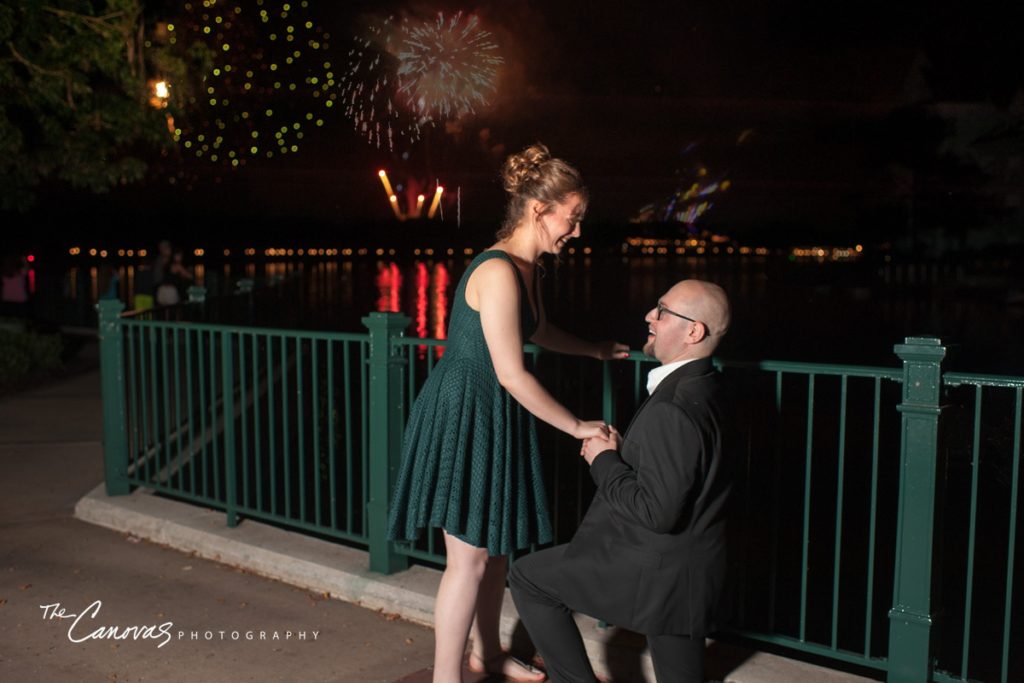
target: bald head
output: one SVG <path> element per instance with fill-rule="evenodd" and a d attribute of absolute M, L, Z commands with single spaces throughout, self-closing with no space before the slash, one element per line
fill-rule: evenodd
<path fill-rule="evenodd" d="M 696 279 L 681 281 L 670 290 L 670 294 L 677 289 L 695 314 L 691 316 L 704 323 L 707 327 L 706 333 L 715 347 L 728 330 L 731 318 L 729 302 L 725 291 L 717 284 Z"/>
<path fill-rule="evenodd" d="M 647 317 L 650 335 L 644 351 L 665 363 L 691 358 L 698 358 L 710 356 L 723 338 L 730 324 L 730 310 L 728 298 L 723 289 L 714 283 L 698 280 L 683 280 L 675 285 L 659 299 L 659 303 L 670 312 L 657 319 L 657 309 L 653 309 Z"/>

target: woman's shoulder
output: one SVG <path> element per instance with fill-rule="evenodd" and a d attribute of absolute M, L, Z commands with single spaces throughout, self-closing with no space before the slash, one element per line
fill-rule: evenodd
<path fill-rule="evenodd" d="M 472 274 L 482 274 L 486 279 L 497 278 L 502 278 L 504 274 L 513 275 L 516 267 L 510 256 L 504 251 L 495 249 L 482 252 L 476 257 L 471 265 Z"/>

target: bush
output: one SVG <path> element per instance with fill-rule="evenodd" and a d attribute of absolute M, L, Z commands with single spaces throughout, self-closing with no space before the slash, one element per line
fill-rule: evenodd
<path fill-rule="evenodd" d="M 61 356 L 63 345 L 59 334 L 41 334 L 0 328 L 0 390 L 7 390 L 18 386 L 31 377 L 49 373 L 58 369 L 62 366 Z"/>

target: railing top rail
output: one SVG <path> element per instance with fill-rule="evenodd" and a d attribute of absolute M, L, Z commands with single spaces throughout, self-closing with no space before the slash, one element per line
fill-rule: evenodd
<path fill-rule="evenodd" d="M 228 332 L 245 335 L 255 335 L 312 339 L 332 341 L 369 341 L 369 333 L 324 332 L 320 331 L 253 327 L 237 325 L 222 325 L 182 321 L 166 321 L 121 319 L 126 326 L 171 329 L 185 329 L 215 332 Z"/>
<path fill-rule="evenodd" d="M 943 373 L 943 384 L 950 386 L 972 385 L 1008 388 L 1024 388 L 1024 377 L 982 374 L 972 373 Z"/>
<path fill-rule="evenodd" d="M 391 340 L 397 346 L 418 346 L 443 347 L 447 345 L 449 339 L 422 338 L 414 337 L 396 337 Z"/>
<path fill-rule="evenodd" d="M 804 374 L 861 377 L 878 378 L 901 382 L 903 378 L 903 372 L 901 368 L 892 368 L 868 366 L 769 360 L 755 361 L 738 361 L 727 359 L 721 359 L 716 357 L 715 362 L 718 367 L 750 369 L 758 369 L 768 371 Z"/>

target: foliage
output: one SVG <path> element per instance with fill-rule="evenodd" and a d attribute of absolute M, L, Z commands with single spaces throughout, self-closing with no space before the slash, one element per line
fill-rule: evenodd
<path fill-rule="evenodd" d="M 159 46 L 148 54 L 141 0 L 0 0 L 0 209 L 26 210 L 34 204 L 41 185 L 51 179 L 94 192 L 104 192 L 115 186 L 139 180 L 146 171 L 145 157 L 153 150 L 168 150 L 173 143 L 168 132 L 168 112 L 148 104 L 147 64 L 159 63 L 162 69 L 184 70 L 185 62 L 164 57 Z"/>
<path fill-rule="evenodd" d="M 61 367 L 61 356 L 63 345 L 59 334 L 42 334 L 0 329 L 0 391 L 18 386 L 25 378 L 54 371 Z"/>

